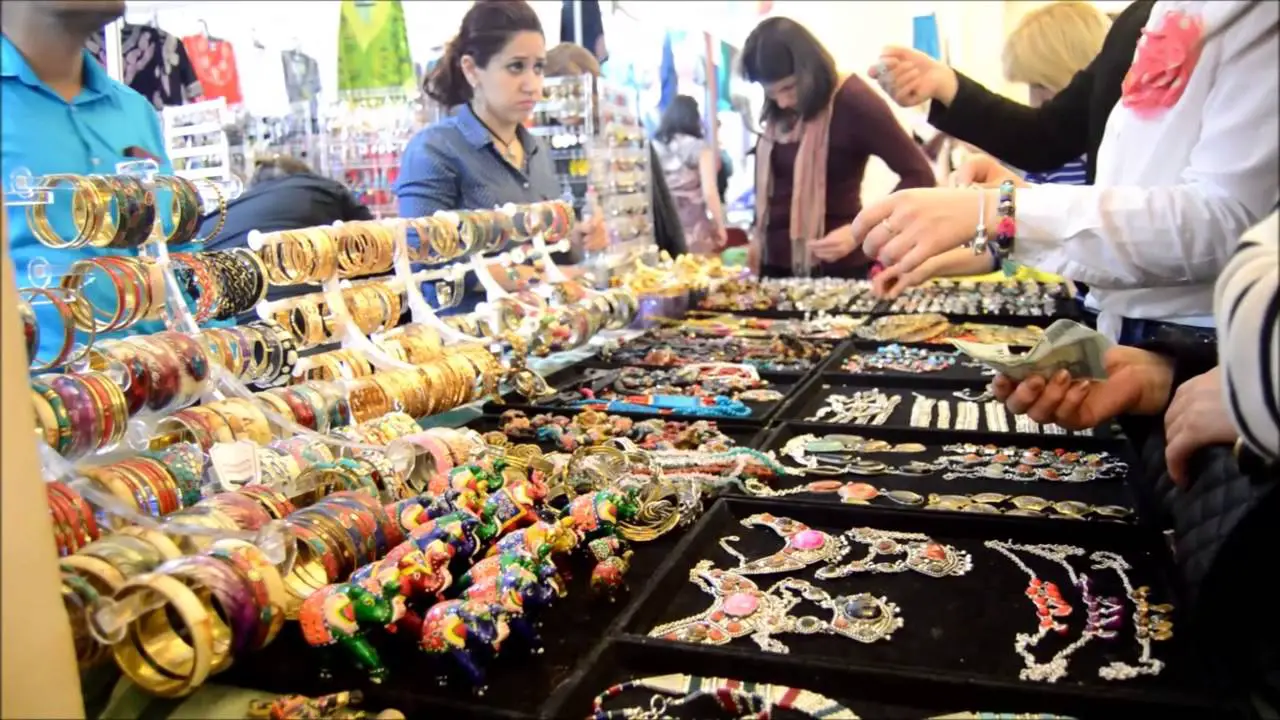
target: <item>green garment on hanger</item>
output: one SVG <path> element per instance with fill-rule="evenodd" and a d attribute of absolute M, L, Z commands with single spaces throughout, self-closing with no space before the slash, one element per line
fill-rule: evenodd
<path fill-rule="evenodd" d="M 342 0 L 340 12 L 338 71 L 338 92 L 386 90 L 402 90 L 413 93 L 416 82 L 412 59 L 410 54 L 403 8 L 400 0 Z"/>

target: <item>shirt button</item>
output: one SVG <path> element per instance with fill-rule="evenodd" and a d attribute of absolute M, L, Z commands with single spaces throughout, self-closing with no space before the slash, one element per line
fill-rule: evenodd
<path fill-rule="evenodd" d="M 95 166 L 99 165 L 101 161 L 100 160 L 99 158 L 92 158 L 91 160 L 91 164 Z"/>
<path fill-rule="evenodd" d="M 523 188 L 525 189 L 529 189 L 530 187 L 530 183 L 526 182 L 523 183 Z"/>

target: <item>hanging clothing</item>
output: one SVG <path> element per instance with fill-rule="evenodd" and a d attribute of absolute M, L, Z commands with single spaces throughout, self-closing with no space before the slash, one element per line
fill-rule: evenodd
<path fill-rule="evenodd" d="M 399 0 L 380 0 L 374 3 L 363 0 L 343 0 L 340 13 L 338 66 L 338 92 L 382 90 L 401 90 L 412 92 L 415 86 L 415 72 L 410 52 L 403 7 Z"/>
<path fill-rule="evenodd" d="M 665 33 L 662 47 L 659 72 L 659 82 L 661 90 L 659 105 L 659 113 L 663 112 L 679 93 L 679 79 L 675 62 L 672 33 L 669 31 Z"/>
<path fill-rule="evenodd" d="M 182 42 L 195 67 L 196 74 L 200 81 L 205 99 L 224 98 L 229 106 L 241 104 L 243 100 L 234 52 L 230 42 L 202 34 L 183 37 Z"/>
<path fill-rule="evenodd" d="M 609 57 L 604 38 L 604 29 L 601 9 L 598 0 L 581 0 L 577 2 L 570 0 L 563 0 L 561 16 L 560 39 L 561 43 L 575 43 L 587 48 L 602 65 Z M 580 8 L 581 15 L 582 39 L 576 38 L 575 6 Z"/>
<path fill-rule="evenodd" d="M 317 61 L 309 55 L 297 50 L 286 50 L 281 53 L 283 70 L 287 95 L 290 103 L 309 101 L 315 101 L 321 90 L 320 74 Z"/>
<path fill-rule="evenodd" d="M 318 97 L 321 90 L 321 80 L 317 61 L 299 50 L 285 50 L 281 54 L 286 92 L 290 103 L 309 102 L 309 116 L 310 116 L 314 132 L 319 134 L 319 106 Z"/>
<path fill-rule="evenodd" d="M 256 43 L 245 52 L 246 66 L 253 69 L 242 81 L 242 91 L 244 106 L 249 114 L 257 117 L 268 118 L 288 117 L 292 114 L 283 63 L 276 61 L 276 53 L 268 51 L 260 44 Z"/>
<path fill-rule="evenodd" d="M 126 24 L 121 31 L 122 76 L 121 81 L 149 100 L 157 110 L 167 106 L 176 106 L 195 101 L 202 96 L 201 84 L 191 59 L 181 41 L 178 37 L 152 26 Z M 101 30 L 89 37 L 85 47 L 105 68 L 106 62 L 105 31 Z"/>
<path fill-rule="evenodd" d="M 726 42 L 720 41 L 719 46 L 719 56 L 716 62 L 717 101 L 718 111 L 728 112 L 733 110 L 732 101 L 732 69 L 739 66 L 738 61 L 739 52 Z"/>

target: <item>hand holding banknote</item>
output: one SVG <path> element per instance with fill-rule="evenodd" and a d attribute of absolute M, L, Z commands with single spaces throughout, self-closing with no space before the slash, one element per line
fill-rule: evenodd
<path fill-rule="evenodd" d="M 1026 375 L 1022 380 L 1001 373 L 992 383 L 992 391 L 1014 414 L 1026 414 L 1038 423 L 1055 423 L 1065 428 L 1076 430 L 1096 427 L 1122 414 L 1155 414 L 1163 411 L 1170 399 L 1173 376 L 1172 362 L 1162 355 L 1130 347 L 1113 347 L 1103 352 L 1100 359 L 1103 379 L 1096 380 L 1074 376 L 1069 368 L 1059 369 L 1047 378 L 1038 374 Z"/>

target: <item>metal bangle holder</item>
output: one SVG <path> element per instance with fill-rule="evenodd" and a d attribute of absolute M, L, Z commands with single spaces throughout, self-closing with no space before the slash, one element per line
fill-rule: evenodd
<path fill-rule="evenodd" d="M 160 519 L 136 511 L 114 496 L 103 492 L 79 474 L 70 462 L 44 443 L 38 443 L 44 475 L 50 480 L 61 480 L 75 490 L 98 510 L 133 525 L 175 536 L 221 539 L 232 538 L 250 542 L 260 549 L 283 576 L 289 573 L 296 558 L 296 544 L 284 520 L 271 520 L 256 532 L 235 531 Z M 383 451 L 399 471 L 407 473 L 413 469 L 416 454 L 406 446 L 402 451 L 356 442 L 313 431 L 277 414 L 270 406 L 257 402 L 252 392 L 217 362 L 211 364 L 211 378 L 201 402 L 224 400 L 228 395 L 251 400 L 284 435 L 304 436 L 351 451 Z M 129 625 L 148 612 L 165 607 L 166 601 L 146 591 L 132 594 L 120 603 L 107 596 L 100 597 L 87 615 L 89 631 L 96 641 L 109 645 L 121 642 Z M 157 265 L 162 269 L 166 287 L 166 327 L 198 338 L 201 332 L 174 276 L 160 224 L 153 225 L 152 240 L 143 249 L 154 249 Z M 113 455 L 129 454 L 146 445 L 154 430 L 158 417 L 143 415 L 130 420 L 130 429 L 122 442 L 91 454 L 97 462 L 108 461 Z M 150 184 L 159 168 L 151 160 L 117 165 L 117 173 L 133 175 Z M 127 389 L 128 375 L 118 366 L 113 374 L 109 363 L 108 375 Z M 293 496 L 309 493 L 314 488 L 296 487 Z M 234 197 L 239 191 L 234 185 L 224 196 Z M 52 193 L 46 192 L 46 202 L 52 202 Z"/>
<path fill-rule="evenodd" d="M 211 366 L 211 379 L 199 400 L 203 403 L 224 400 L 228 396 L 243 398 L 254 402 L 270 422 L 289 435 L 304 435 L 329 444 L 355 451 L 383 450 L 376 446 L 358 443 L 315 432 L 275 413 L 270 406 L 256 402 L 253 392 L 215 361 Z M 153 252 L 156 264 L 162 271 L 165 284 L 165 326 L 196 338 L 202 332 L 189 308 L 174 274 L 161 224 L 157 222 L 152 226 L 152 238 L 139 249 L 142 254 Z M 156 414 L 141 413 L 129 420 L 129 429 L 120 443 L 100 449 L 88 456 L 100 462 L 118 455 L 130 454 L 148 446 L 160 417 Z M 160 167 L 152 160 L 122 162 L 116 166 L 117 174 L 136 177 L 151 188 Z M 47 457 L 56 458 L 56 462 L 45 462 L 45 469 L 52 478 L 74 479 L 74 470 L 69 463 L 47 447 L 41 447 Z M 129 388 L 129 375 L 118 362 L 108 361 L 105 373 L 125 390 Z M 224 199 L 237 197 L 243 187 L 237 179 L 223 184 L 203 179 L 198 182 L 217 186 Z M 190 528 L 187 534 L 210 535 L 208 528 Z M 88 369 L 83 364 L 67 367 L 74 372 Z M 44 202 L 52 202 L 53 193 L 45 190 Z M 103 497 L 90 487 L 86 497 Z M 106 509 L 111 505 L 112 498 L 106 498 L 107 504 L 99 504 Z M 24 185 L 19 181 L 17 187 L 32 187 L 29 182 Z M 33 204 L 31 198 L 21 204 Z"/>
<path fill-rule="evenodd" d="M 181 293 L 172 269 L 161 223 L 157 221 L 152 225 L 150 238 L 139 249 L 139 255 L 153 257 L 164 278 L 166 328 L 198 336 L 199 330 Z M 142 412 L 129 419 L 126 432 L 119 443 L 99 449 L 90 456 L 101 459 L 122 452 L 135 451 L 146 448 L 160 418 L 158 413 Z M 6 205 L 24 206 L 53 204 L 56 200 L 54 191 L 33 178 L 27 168 L 18 168 L 11 177 L 12 192 L 6 194 Z M 154 191 L 154 181 L 160 167 L 151 159 L 118 163 L 115 168 L 116 174 L 137 178 L 149 189 Z M 130 375 L 120 362 L 106 357 L 102 372 L 123 390 L 130 388 Z M 64 365 L 70 372 L 84 372 L 90 370 L 89 347 L 73 348 L 71 354 L 75 360 Z M 223 184 L 208 180 L 199 180 L 211 186 L 218 185 L 216 190 L 225 200 L 237 197 L 242 187 L 238 180 Z M 29 267 L 28 278 L 33 286 L 40 287 L 56 279 L 52 276 L 35 276 Z M 222 399 L 214 393 L 214 383 L 208 383 L 201 400 Z M 217 202 L 201 196 L 202 212 L 218 207 Z M 92 275 L 81 281 L 84 287 L 96 281 Z M 32 261 L 36 273 L 46 265 Z"/>
<path fill-rule="evenodd" d="M 270 522 L 257 533 L 214 530 L 209 527 L 158 522 L 156 518 L 136 512 L 116 498 L 100 491 L 78 475 L 73 464 L 43 443 L 38 443 L 45 477 L 69 484 L 97 508 L 108 514 L 146 528 L 159 529 L 162 525 L 166 534 L 202 537 L 230 537 L 253 542 L 286 572 L 292 564 L 294 548 L 291 537 L 279 521 Z M 270 406 L 257 402 L 252 391 L 215 361 L 200 402 L 220 401 L 232 396 L 250 400 L 286 435 L 301 435 L 352 451 L 384 451 L 382 447 L 359 443 L 313 431 L 275 413 Z M 150 241 L 139 250 L 144 253 L 152 252 L 165 280 L 165 324 L 167 328 L 195 337 L 201 334 L 173 272 L 161 224 L 155 223 Z M 112 458 L 131 455 L 147 446 L 161 417 L 157 414 L 141 413 L 130 419 L 124 438 L 115 445 L 101 448 L 87 456 L 98 463 L 109 462 Z M 137 598 L 121 613 L 105 609 L 106 615 L 88 624 L 99 639 L 106 642 L 142 612 L 162 606 L 151 598 Z M 135 176 L 151 187 L 158 170 L 156 162 L 145 160 L 122 163 L 116 169 L 118 174 Z M 16 204 L 53 203 L 53 193 L 18 180 L 15 186 L 24 190 Z M 124 389 L 129 389 L 129 375 L 118 362 L 109 361 L 104 372 Z M 406 463 L 411 472 L 414 459 L 412 452 L 394 454 L 388 451 L 388 458 L 401 469 Z M 224 198 L 238 196 L 239 182 L 235 181 L 227 187 L 219 189 Z M 86 367 L 68 365 L 70 371 L 83 371 Z M 296 495 L 307 492 L 311 488 L 298 488 Z M 141 604 L 144 599 L 152 604 Z"/>
<path fill-rule="evenodd" d="M 52 205 L 55 201 L 54 189 L 43 185 L 43 179 L 36 179 L 27 167 L 18 167 L 10 174 L 8 187 L 4 192 L 3 206 L 8 207 L 27 207 L 39 205 Z M 50 285 L 61 278 L 47 274 L 49 264 L 41 257 L 36 257 L 29 263 L 27 273 L 28 287 L 51 291 Z M 67 357 L 82 360 L 87 356 L 93 337 L 88 344 L 73 342 L 72 347 L 68 349 Z M 47 299 L 38 299 L 32 298 L 27 301 L 30 305 L 38 307 L 51 302 Z M 82 280 L 82 286 L 88 287 L 96 280 L 92 275 Z M 117 367 L 111 377 L 119 382 L 123 370 Z M 124 389 L 128 389 L 127 378 L 123 384 Z M 74 294 L 68 292 L 68 296 L 74 299 Z"/>

